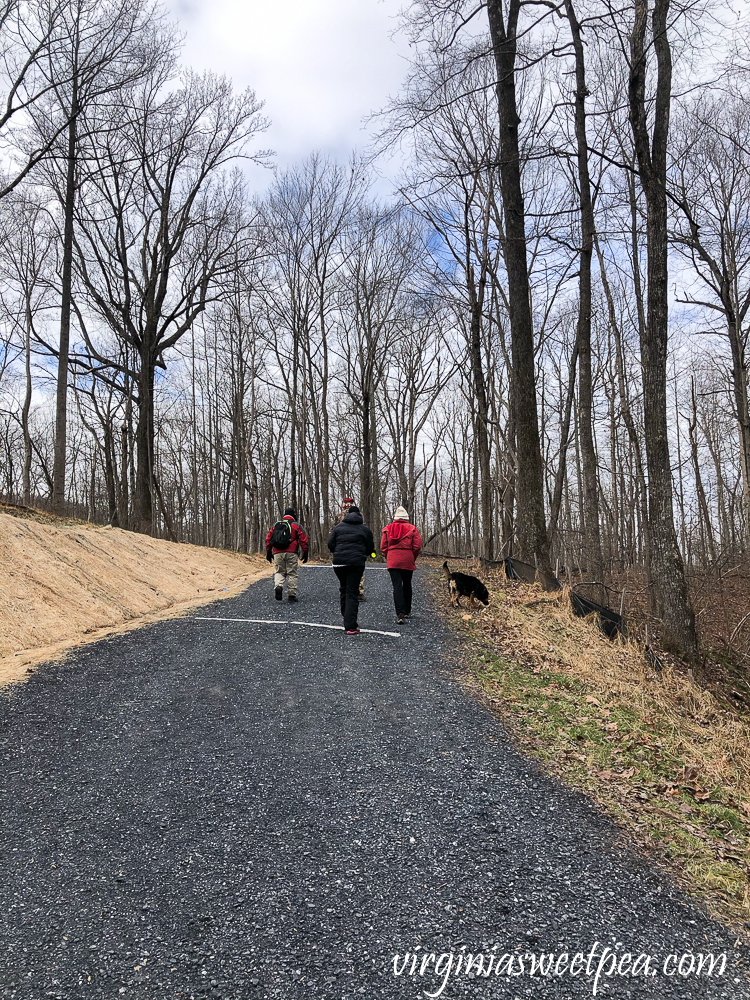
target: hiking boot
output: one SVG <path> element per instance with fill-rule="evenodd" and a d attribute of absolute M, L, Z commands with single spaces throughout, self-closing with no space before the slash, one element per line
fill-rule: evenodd
<path fill-rule="evenodd" d="M 400 624 L 404 624 L 405 622 L 405 616 L 403 615 L 399 615 L 397 619 L 397 623 Z"/>
<path fill-rule="evenodd" d="M 298 599 L 296 595 L 291 593 L 288 597 L 288 602 L 291 603 L 297 603 Z"/>
<path fill-rule="evenodd" d="M 276 601 L 281 601 L 283 597 L 283 587 L 280 586 L 275 588 L 274 592 Z"/>

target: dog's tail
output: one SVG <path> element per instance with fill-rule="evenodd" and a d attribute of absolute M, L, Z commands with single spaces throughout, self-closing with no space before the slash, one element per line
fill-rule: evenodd
<path fill-rule="evenodd" d="M 445 561 L 442 566 L 443 571 L 446 577 L 446 578 L 450 579 L 451 575 L 448 565 L 447 561 Z"/>

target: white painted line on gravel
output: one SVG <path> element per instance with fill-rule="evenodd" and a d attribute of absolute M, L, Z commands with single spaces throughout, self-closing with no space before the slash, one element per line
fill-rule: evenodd
<path fill-rule="evenodd" d="M 193 620 L 212 621 L 237 622 L 276 625 L 296 625 L 321 628 L 340 631 L 344 631 L 343 626 L 334 625 L 322 623 L 317 623 L 293 620 L 271 620 L 244 618 L 232 618 L 216 617 L 194 616 Z M 363 628 L 359 630 L 363 633 L 383 635 L 398 638 L 403 637 L 401 633 Z"/>

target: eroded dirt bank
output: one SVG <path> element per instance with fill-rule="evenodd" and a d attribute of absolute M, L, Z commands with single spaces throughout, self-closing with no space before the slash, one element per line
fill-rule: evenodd
<path fill-rule="evenodd" d="M 177 544 L 117 529 L 88 525 L 50 524 L 0 513 L 0 686 L 23 678 L 31 664 L 53 657 L 73 645 L 179 613 L 197 604 L 235 594 L 269 571 L 263 558 L 185 544 Z"/>

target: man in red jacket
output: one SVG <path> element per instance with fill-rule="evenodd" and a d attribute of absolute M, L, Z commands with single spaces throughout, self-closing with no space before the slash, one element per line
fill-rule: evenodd
<path fill-rule="evenodd" d="M 422 539 L 418 530 L 408 519 L 408 514 L 403 506 L 399 506 L 395 512 L 393 521 L 383 528 L 380 548 L 387 560 L 387 566 L 392 582 L 395 608 L 399 624 L 411 616 L 412 598 L 412 575 L 416 567 L 416 560 L 422 550 Z"/>
<path fill-rule="evenodd" d="M 274 591 L 276 600 L 281 601 L 283 596 L 283 587 L 285 578 L 287 582 L 288 602 L 293 603 L 297 602 L 298 577 L 298 553 L 301 552 L 303 564 L 308 560 L 308 538 L 302 527 L 296 523 L 296 514 L 291 507 L 285 509 L 282 520 L 271 527 L 266 538 L 266 559 L 274 564 Z"/>

